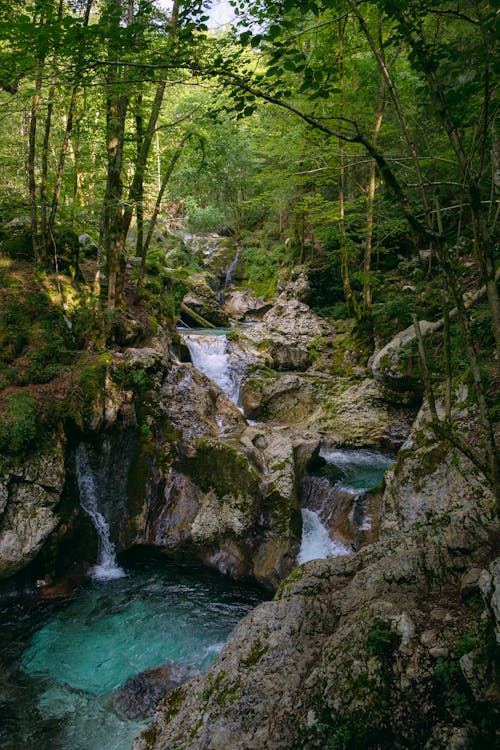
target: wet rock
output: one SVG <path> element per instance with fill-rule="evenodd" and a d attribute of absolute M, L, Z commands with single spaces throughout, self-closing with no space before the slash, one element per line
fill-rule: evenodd
<path fill-rule="evenodd" d="M 147 670 L 129 679 L 116 693 L 113 699 L 113 708 L 120 717 L 126 720 L 140 720 L 152 715 L 159 701 L 170 691 L 178 687 L 194 676 L 192 670 L 177 664 L 167 664 Z"/>
<path fill-rule="evenodd" d="M 437 737 L 448 748 L 458 739 L 455 716 L 443 711 L 443 688 L 439 664 L 454 657 L 452 645 L 460 635 L 470 632 L 475 616 L 458 592 L 459 576 L 454 572 L 457 554 L 473 569 L 475 556 L 493 554 L 486 528 L 493 529 L 495 521 L 488 513 L 491 500 L 484 481 L 471 469 L 458 495 L 453 475 L 447 485 L 443 479 L 436 515 L 426 514 L 433 531 L 422 535 L 421 526 L 402 523 L 400 528 L 386 526 L 386 538 L 349 556 L 313 561 L 298 567 L 281 585 L 274 600 L 258 607 L 236 628 L 212 670 L 164 700 L 151 728 L 134 742 L 134 750 L 156 750 L 178 747 L 189 737 L 190 750 L 271 750 L 324 748 L 332 738 L 348 737 L 367 747 L 383 744 L 388 747 L 433 747 Z M 498 623 L 499 604 L 496 561 L 480 575 L 480 584 L 491 618 Z M 394 469 L 392 481 L 404 495 L 403 476 L 411 483 L 412 456 L 408 453 Z M 496 711 L 496 693 L 477 684 L 473 689 L 482 696 L 484 716 Z M 462 666 L 467 680 L 481 682 L 481 676 L 466 658 Z M 438 462 L 419 475 L 419 480 L 430 483 L 441 470 Z M 484 746 L 494 746 L 490 728 L 482 735 Z M 490 675 L 495 671 L 491 655 L 483 653 Z M 391 513 L 394 497 L 391 493 L 386 506 Z M 443 599 L 443 591 L 447 592 L 446 606 L 435 606 Z M 411 514 L 414 494 L 407 495 Z M 432 440 L 419 444 L 431 449 Z M 444 523 L 440 509 L 446 508 Z"/>
<path fill-rule="evenodd" d="M 224 311 L 232 318 L 238 320 L 259 320 L 273 306 L 269 303 L 265 302 L 262 297 L 256 298 L 250 289 L 242 291 L 237 290 L 229 293 L 223 292 L 224 304 Z"/>

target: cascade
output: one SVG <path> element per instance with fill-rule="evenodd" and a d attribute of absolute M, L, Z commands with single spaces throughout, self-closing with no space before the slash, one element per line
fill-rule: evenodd
<path fill-rule="evenodd" d="M 189 350 L 192 362 L 194 366 L 217 384 L 234 404 L 238 406 L 240 401 L 239 392 L 242 378 L 245 373 L 248 363 L 242 352 L 240 355 L 234 347 L 230 348 L 228 339 L 224 333 L 212 331 L 195 332 L 191 329 L 190 333 L 182 333 L 183 338 Z"/>
<path fill-rule="evenodd" d="M 302 541 L 298 559 L 298 564 L 314 559 L 347 554 L 353 550 L 349 543 L 355 541 L 360 532 L 365 532 L 371 530 L 371 518 L 366 509 L 366 492 L 380 483 L 386 470 L 392 465 L 394 459 L 386 455 L 366 450 L 322 448 L 319 455 L 324 462 L 316 476 L 308 475 L 304 477 L 302 484 L 302 506 L 303 530 Z M 339 541 L 339 537 L 348 542 L 344 544 Z"/>
<path fill-rule="evenodd" d="M 76 451 L 77 482 L 80 494 L 80 505 L 91 519 L 98 535 L 98 561 L 92 570 L 92 577 L 96 579 L 113 579 L 123 577 L 126 573 L 117 565 L 114 545 L 110 538 L 110 531 L 108 523 L 98 508 L 99 500 L 99 493 L 86 450 L 84 445 L 80 444 Z"/>
<path fill-rule="evenodd" d="M 314 559 L 319 559 L 346 554 L 349 552 L 348 548 L 338 542 L 333 541 L 330 537 L 327 529 L 322 523 L 317 513 L 304 507 L 302 510 L 302 521 L 303 525 L 301 545 L 297 560 L 297 564 L 301 564 Z"/>
<path fill-rule="evenodd" d="M 236 267 L 238 263 L 241 251 L 241 247 L 238 247 L 236 254 L 228 268 L 225 279 L 224 289 L 227 289 L 231 284 L 232 280 L 232 276 Z"/>

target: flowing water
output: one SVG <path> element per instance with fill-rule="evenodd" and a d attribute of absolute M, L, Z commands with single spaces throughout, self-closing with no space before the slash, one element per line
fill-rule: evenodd
<path fill-rule="evenodd" d="M 320 475 L 304 477 L 302 488 L 303 500 L 302 516 L 303 526 L 301 546 L 297 560 L 298 564 L 314 559 L 331 557 L 350 553 L 353 548 L 339 540 L 336 527 L 342 524 L 345 532 L 346 525 L 359 531 L 368 531 L 371 526 L 371 519 L 365 508 L 365 493 L 378 485 L 382 481 L 385 471 L 395 462 L 393 457 L 367 450 L 322 448 L 319 456 L 325 461 L 316 474 Z"/>
<path fill-rule="evenodd" d="M 234 404 L 239 407 L 240 401 L 239 392 L 242 378 L 248 366 L 248 361 L 243 352 L 229 342 L 226 335 L 227 331 L 220 329 L 201 329 L 195 330 L 191 329 L 189 333 L 181 332 L 183 338 L 190 352 L 192 362 L 194 366 L 217 384 Z"/>
<path fill-rule="evenodd" d="M 143 725 L 135 720 L 125 720 L 112 709 L 115 691 L 131 677 L 145 670 L 167 663 L 188 668 L 191 674 L 205 671 L 216 657 L 234 625 L 262 600 L 261 593 L 204 570 L 182 569 L 157 559 L 149 559 L 129 568 L 125 577 L 104 581 L 95 579 L 62 603 L 36 597 L 13 596 L 0 600 L 0 727 L 0 750 L 17 750 L 34 747 L 40 750 L 129 750 L 134 737 Z"/>
<path fill-rule="evenodd" d="M 241 245 L 237 250 L 237 251 L 232 261 L 227 270 L 225 278 L 224 289 L 228 289 L 232 282 L 233 274 L 238 264 L 241 252 Z"/>
<path fill-rule="evenodd" d="M 124 571 L 117 565 L 115 549 L 110 537 L 110 531 L 108 523 L 99 509 L 99 485 L 93 473 L 85 446 L 81 443 L 77 448 L 75 457 L 77 473 L 77 479 L 80 496 L 80 504 L 92 521 L 98 535 L 98 560 L 91 572 L 93 578 L 106 580 L 125 576 Z"/>

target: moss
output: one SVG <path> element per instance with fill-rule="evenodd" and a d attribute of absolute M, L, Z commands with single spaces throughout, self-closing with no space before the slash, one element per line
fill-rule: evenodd
<path fill-rule="evenodd" d="M 296 506 L 294 498 L 285 498 L 276 491 L 272 491 L 272 486 L 269 486 L 271 492 L 265 498 L 262 509 L 264 516 L 269 519 L 272 527 L 274 531 L 284 535 L 290 535 L 294 538 L 300 538 L 302 527 L 302 517 L 299 508 Z"/>
<path fill-rule="evenodd" d="M 196 455 L 192 458 L 184 459 L 181 464 L 181 471 L 186 474 L 205 492 L 213 489 L 219 498 L 229 495 L 236 497 L 253 498 L 258 491 L 259 478 L 256 472 L 250 466 L 246 458 L 229 444 L 212 439 L 201 438 L 196 445 Z"/>
<path fill-rule="evenodd" d="M 393 631 L 388 623 L 380 619 L 376 619 L 369 627 L 365 639 L 365 645 L 367 652 L 375 656 L 384 663 L 387 663 L 391 658 L 400 641 L 398 634 Z"/>
<path fill-rule="evenodd" d="M 269 649 L 269 646 L 261 641 L 260 636 L 254 640 L 248 652 L 243 656 L 239 660 L 240 665 L 246 668 L 252 667 L 258 664 Z"/>
<path fill-rule="evenodd" d="M 180 706 L 186 696 L 186 692 L 182 687 L 178 687 L 167 694 L 162 703 L 163 715 L 163 719 L 166 724 L 179 712 Z"/>
<path fill-rule="evenodd" d="M 289 591 L 295 584 L 303 579 L 307 575 L 306 570 L 304 565 L 300 565 L 293 570 L 291 572 L 281 583 L 275 595 L 275 598 L 278 599 L 282 598 L 285 593 Z"/>
<path fill-rule="evenodd" d="M 142 740 L 147 743 L 148 750 L 153 748 L 156 742 L 158 735 L 158 733 L 155 725 L 151 725 L 151 726 L 144 730 L 140 735 Z"/>
<path fill-rule="evenodd" d="M 19 391 L 11 394 L 6 400 L 5 407 L 0 418 L 0 452 L 15 455 L 23 455 L 32 448 L 39 435 L 40 423 L 37 405 L 32 395 L 26 391 Z"/>

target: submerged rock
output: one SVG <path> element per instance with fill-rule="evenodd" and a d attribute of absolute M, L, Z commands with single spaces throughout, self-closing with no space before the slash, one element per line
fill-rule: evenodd
<path fill-rule="evenodd" d="M 180 686 L 193 676 L 193 671 L 178 664 L 167 664 L 147 670 L 129 679 L 116 693 L 113 699 L 113 709 L 121 718 L 131 720 L 139 720 L 151 716 L 160 700 L 170 691 Z"/>

